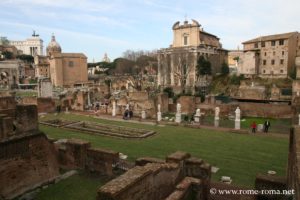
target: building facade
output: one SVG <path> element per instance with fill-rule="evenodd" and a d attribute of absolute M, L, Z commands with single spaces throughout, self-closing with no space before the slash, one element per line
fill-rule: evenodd
<path fill-rule="evenodd" d="M 160 49 L 158 52 L 158 85 L 165 87 L 183 87 L 193 89 L 199 81 L 199 77 L 197 77 L 196 67 L 198 58 L 202 56 L 206 59 L 211 62 L 212 73 L 215 74 L 220 72 L 222 63 L 227 61 L 227 51 L 223 49 L 218 37 L 209 33 L 205 32 L 201 26 L 196 20 L 192 20 L 192 24 L 185 20 L 183 25 L 177 22 L 173 25 L 173 44 L 168 48 Z"/>
<path fill-rule="evenodd" d="M 284 78 L 288 77 L 290 73 L 294 70 L 295 66 L 295 60 L 297 55 L 299 32 L 291 32 L 289 33 L 279 34 L 259 37 L 245 42 L 243 42 L 244 48 L 244 54 L 240 56 L 239 63 L 239 74 L 250 75 L 248 76 L 257 75 L 263 78 Z"/>
<path fill-rule="evenodd" d="M 78 84 L 84 84 L 88 82 L 87 58 L 83 53 L 62 53 L 61 47 L 56 41 L 53 34 L 51 41 L 47 47 L 47 56 L 49 64 L 51 82 L 52 82 L 53 86 L 60 87 L 72 87 Z"/>
<path fill-rule="evenodd" d="M 22 52 L 22 54 L 30 55 L 34 56 L 35 55 L 43 55 L 43 41 L 35 32 L 31 35 L 33 36 L 29 38 L 24 41 L 9 41 L 9 44 L 15 46 L 18 50 Z"/>

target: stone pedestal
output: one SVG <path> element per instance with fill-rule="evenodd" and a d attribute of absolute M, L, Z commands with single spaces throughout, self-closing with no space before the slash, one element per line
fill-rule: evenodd
<path fill-rule="evenodd" d="M 146 113 L 143 109 L 143 111 L 141 111 L 141 117 L 142 119 L 146 119 Z"/>
<path fill-rule="evenodd" d="M 241 112 L 238 106 L 237 109 L 235 111 L 236 116 L 235 117 L 235 128 L 236 130 L 240 130 L 240 120 Z"/>
<path fill-rule="evenodd" d="M 194 120 L 196 123 L 200 123 L 200 116 L 195 115 L 194 118 Z"/>
<path fill-rule="evenodd" d="M 68 108 L 67 106 L 65 112 L 67 115 L 69 113 Z"/>
<path fill-rule="evenodd" d="M 176 113 L 175 123 L 176 122 L 177 123 L 181 123 L 181 113 Z"/>
<path fill-rule="evenodd" d="M 236 130 L 240 130 L 240 121 L 241 120 L 237 119 L 235 121 L 235 128 Z"/>
<path fill-rule="evenodd" d="M 160 122 L 162 118 L 161 113 L 162 112 L 157 112 L 157 121 Z"/>
<path fill-rule="evenodd" d="M 112 111 L 112 115 L 113 117 L 116 116 L 116 103 L 117 102 L 113 101 Z"/>
<path fill-rule="evenodd" d="M 219 119 L 216 119 L 215 117 L 214 123 L 214 127 L 219 127 Z"/>

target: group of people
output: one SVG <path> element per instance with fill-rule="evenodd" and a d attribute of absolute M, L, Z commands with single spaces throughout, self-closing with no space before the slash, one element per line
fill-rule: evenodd
<path fill-rule="evenodd" d="M 266 120 L 263 125 L 263 132 L 268 133 L 269 129 L 271 125 L 269 120 Z M 251 125 L 252 133 L 256 133 L 257 125 L 255 121 L 253 121 Z"/>
<path fill-rule="evenodd" d="M 123 119 L 126 120 L 131 119 L 133 116 L 133 111 L 131 110 L 126 109 L 123 115 Z"/>

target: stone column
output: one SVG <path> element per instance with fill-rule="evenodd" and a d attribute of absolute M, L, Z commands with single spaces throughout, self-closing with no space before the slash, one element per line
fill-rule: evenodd
<path fill-rule="evenodd" d="M 177 103 L 177 108 L 175 120 L 176 123 L 181 123 L 181 104 L 179 103 Z"/>
<path fill-rule="evenodd" d="M 90 92 L 88 88 L 88 107 L 90 110 L 91 104 Z"/>
<path fill-rule="evenodd" d="M 218 107 L 216 107 L 215 110 L 214 126 L 217 127 L 219 127 L 219 116 L 220 108 Z"/>
<path fill-rule="evenodd" d="M 196 114 L 194 116 L 194 120 L 196 123 L 200 123 L 201 111 L 199 108 L 196 110 Z"/>
<path fill-rule="evenodd" d="M 298 124 L 300 127 L 300 115 L 299 113 L 298 117 L 299 119 Z"/>
<path fill-rule="evenodd" d="M 171 84 L 173 87 L 175 83 L 174 82 L 174 56 L 172 53 L 170 56 L 170 66 L 171 70 L 170 68 L 171 72 L 170 73 Z"/>
<path fill-rule="evenodd" d="M 241 112 L 238 106 L 237 109 L 235 111 L 236 116 L 235 119 L 235 129 L 240 130 L 240 114 Z"/>
<path fill-rule="evenodd" d="M 146 119 L 146 113 L 143 109 L 141 112 L 141 117 L 142 119 Z"/>
<path fill-rule="evenodd" d="M 162 118 L 161 113 L 161 106 L 159 103 L 157 109 L 158 110 L 157 115 L 157 121 L 160 122 Z"/>
<path fill-rule="evenodd" d="M 160 55 L 159 53 L 157 57 L 158 61 L 158 65 L 157 78 L 157 85 L 161 85 L 161 69 L 162 71 L 161 66 L 161 60 Z"/>
<path fill-rule="evenodd" d="M 112 106 L 112 116 L 115 117 L 116 115 L 116 102 L 114 99 Z"/>

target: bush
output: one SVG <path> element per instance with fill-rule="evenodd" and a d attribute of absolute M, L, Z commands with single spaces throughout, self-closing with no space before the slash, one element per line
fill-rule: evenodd
<path fill-rule="evenodd" d="M 221 73 L 222 75 L 226 75 L 229 74 L 229 67 L 227 63 L 223 62 L 222 65 L 221 69 Z"/>
<path fill-rule="evenodd" d="M 169 87 L 166 88 L 162 91 L 166 93 L 167 93 L 169 98 L 175 97 L 174 96 L 173 88 Z"/>

